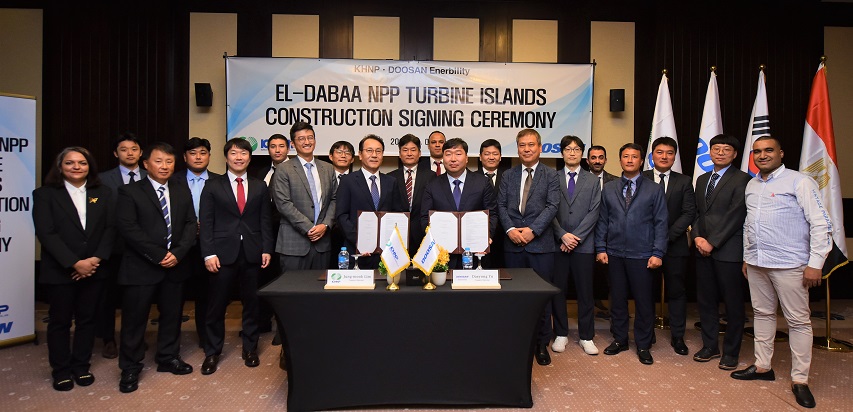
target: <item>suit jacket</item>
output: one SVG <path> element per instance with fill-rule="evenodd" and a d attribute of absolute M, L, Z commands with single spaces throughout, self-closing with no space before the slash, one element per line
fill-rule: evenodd
<path fill-rule="evenodd" d="M 77 210 L 64 185 L 59 187 L 51 186 L 43 186 L 33 191 L 33 207 L 32 214 L 36 235 L 41 243 L 42 253 L 39 282 L 45 284 L 63 284 L 74 283 L 70 275 L 74 272 L 73 265 L 82 259 L 97 257 L 103 260 L 109 259 L 114 241 L 114 208 L 112 204 L 112 192 L 110 188 L 103 185 L 86 189 L 86 228 L 82 227 Z M 108 273 L 104 270 L 95 272 L 92 278 L 104 278 Z"/>
<path fill-rule="evenodd" d="M 461 195 L 459 208 L 457 208 L 446 172 L 431 181 L 424 190 L 420 214 L 421 223 L 424 228 L 429 224 L 429 210 L 448 211 L 464 211 L 489 210 L 489 236 L 494 238 L 498 220 L 495 192 L 488 178 L 480 173 L 467 171 Z"/>
<path fill-rule="evenodd" d="M 124 184 L 119 167 L 116 167 L 100 173 L 97 175 L 103 184 L 112 190 L 111 204 L 115 210 L 118 200 L 118 188 L 124 185 Z M 124 253 L 124 238 L 115 230 L 113 234 L 115 242 L 112 252 L 113 254 L 120 255 Z M 147 173 L 140 163 L 140 176 L 135 177 L 136 181 L 143 180 L 147 177 Z"/>
<path fill-rule="evenodd" d="M 633 259 L 646 259 L 652 256 L 663 258 L 667 251 L 668 237 L 668 214 L 664 189 L 652 180 L 639 175 L 630 207 L 626 208 L 623 190 L 625 184 L 621 178 L 605 184 L 599 211 L 599 219 L 595 232 L 595 248 L 597 253 L 604 252 L 612 256 Z"/>
<path fill-rule="evenodd" d="M 504 172 L 499 191 L 497 206 L 500 223 L 504 231 L 514 227 L 518 228 L 530 227 L 536 236 L 532 241 L 523 247 L 505 239 L 504 246 L 506 252 L 518 252 L 525 251 L 533 253 L 547 253 L 557 251 L 552 224 L 560 203 L 560 192 L 558 172 L 540 163 L 536 169 L 530 189 L 524 215 L 519 212 L 522 179 L 526 179 L 526 173 L 523 165 L 518 165 Z"/>
<path fill-rule="evenodd" d="M 277 167 L 272 180 L 274 202 L 281 216 L 278 236 L 276 242 L 276 252 L 287 255 L 296 256 L 303 256 L 308 253 L 312 242 L 307 238 L 307 233 L 314 225 L 314 205 L 306 173 L 306 169 L 298 158 L 294 158 Z M 335 203 L 337 184 L 332 165 L 326 162 L 321 161 L 315 157 L 314 161 L 320 180 L 320 187 L 316 189 L 321 192 L 322 202 L 317 224 L 324 224 L 328 226 L 327 231 L 334 225 Z M 326 252 L 330 250 L 330 233 L 327 233 L 314 244 L 318 252 Z"/>
<path fill-rule="evenodd" d="M 274 248 L 270 218 L 269 195 L 267 187 L 263 180 L 248 176 L 246 183 L 248 191 L 243 213 L 240 212 L 227 174 L 207 181 L 201 195 L 199 218 L 200 225 L 199 242 L 202 257 L 215 255 L 219 258 L 220 264 L 229 265 L 237 261 L 241 243 L 248 263 L 260 264 L 262 253 L 273 254 Z"/>
<path fill-rule="evenodd" d="M 687 239 L 687 228 L 692 224 L 696 217 L 696 211 L 695 196 L 691 178 L 676 172 L 670 171 L 665 194 L 667 205 L 669 230 L 667 256 L 684 257 L 690 256 L 690 249 Z M 656 170 L 643 171 L 643 175 L 653 181 Z"/>
<path fill-rule="evenodd" d="M 387 174 L 379 173 L 380 193 L 379 206 L 375 209 L 369 187 L 362 171 L 358 170 L 342 176 L 336 195 L 335 218 L 345 237 L 344 246 L 354 252 L 358 236 L 358 211 L 369 211 L 405 212 L 407 208 L 400 196 L 399 184 L 395 178 Z M 384 242 L 384 238 L 379 240 Z M 370 253 L 374 251 L 364 251 Z"/>
<path fill-rule="evenodd" d="M 567 191 L 568 176 L 563 168 L 559 173 L 560 195 L 560 202 L 557 215 L 553 221 L 554 235 L 558 250 L 563 236 L 570 232 L 581 239 L 573 252 L 594 254 L 594 230 L 598 221 L 601 196 L 601 191 L 598 177 L 583 169 L 579 169 L 573 196 L 569 199 Z"/>
<path fill-rule="evenodd" d="M 414 187 L 412 197 L 412 204 L 410 209 L 407 200 L 405 185 L 406 179 L 405 167 L 401 167 L 388 174 L 393 177 L 398 181 L 401 193 L 401 197 L 406 211 L 410 212 L 409 229 L 409 248 L 418 248 L 425 234 L 425 226 L 422 225 L 420 215 L 422 200 L 424 191 L 429 182 L 436 178 L 435 174 L 429 167 L 428 163 L 421 161 L 415 174 L 414 178 Z"/>
<path fill-rule="evenodd" d="M 502 176 L 504 172 L 507 169 L 503 169 L 500 167 L 498 167 L 495 172 L 495 174 L 496 172 L 494 185 L 496 197 L 497 199 L 497 194 L 500 187 Z M 481 167 L 479 167 L 476 171 L 476 172 L 485 176 L 485 170 Z"/>
<path fill-rule="evenodd" d="M 189 190 L 183 187 L 169 185 L 169 210 L 171 219 L 172 235 L 171 247 L 167 250 L 167 228 L 160 206 L 159 197 L 148 178 L 120 187 L 117 214 L 117 229 L 125 239 L 125 248 L 117 283 L 124 285 L 151 285 L 159 283 L 168 277 L 170 281 L 180 282 L 189 277 L 190 273 L 184 259 L 195 241 L 198 226 Z M 179 264 L 172 268 L 163 268 L 158 264 L 166 255 L 170 251 L 177 259 Z"/>
<path fill-rule="evenodd" d="M 714 248 L 710 256 L 720 261 L 731 262 L 743 262 L 743 226 L 746 215 L 745 196 L 746 185 L 751 179 L 750 175 L 738 169 L 733 164 L 718 181 L 707 205 L 705 201 L 706 189 L 713 171 L 703 174 L 697 180 L 695 195 L 695 201 L 697 208 L 697 213 L 690 235 L 693 239 L 697 237 L 704 237 Z"/>

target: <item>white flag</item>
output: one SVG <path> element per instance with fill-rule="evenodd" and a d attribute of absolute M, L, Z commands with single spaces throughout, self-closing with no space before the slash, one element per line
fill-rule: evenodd
<path fill-rule="evenodd" d="M 800 162 L 800 170 L 815 179 L 818 184 L 825 209 L 829 214 L 831 221 L 832 236 L 834 245 L 824 265 L 823 272 L 825 276 L 829 275 L 837 268 L 846 264 L 848 260 L 847 256 L 846 237 L 843 222 L 843 214 L 840 178 L 837 166 L 837 157 L 826 73 L 827 72 L 822 62 L 814 78 L 806 117 Z"/>
<path fill-rule="evenodd" d="M 656 105 L 653 118 L 653 122 L 648 144 L 647 153 L 647 160 L 645 163 L 644 170 L 651 170 L 654 166 L 652 156 L 652 144 L 654 140 L 660 137 L 667 136 L 673 138 L 676 142 L 678 141 L 675 126 L 671 100 L 666 76 L 664 73 L 658 91 Z M 671 170 L 680 173 L 682 172 L 682 168 L 679 154 L 676 154 L 674 162 Z"/>
<path fill-rule="evenodd" d="M 710 156 L 710 147 L 709 143 L 712 138 L 723 133 L 718 86 L 715 72 L 712 71 L 707 89 L 698 141 L 697 153 L 694 165 L 693 178 L 693 183 L 694 187 L 699 176 L 712 170 L 714 166 Z"/>
<path fill-rule="evenodd" d="M 397 275 L 408 267 L 410 263 L 410 259 L 407 251 L 403 243 L 402 237 L 396 225 L 384 247 L 381 256 L 381 260 L 387 269 L 387 275 L 392 277 Z"/>
<path fill-rule="evenodd" d="M 763 136 L 770 136 L 770 118 L 768 109 L 765 83 L 766 79 L 762 68 L 759 74 L 757 92 L 745 141 L 741 170 L 754 176 L 758 173 L 758 168 L 755 166 L 753 158 L 750 154 L 752 151 L 752 146 L 756 138 Z"/>
<path fill-rule="evenodd" d="M 422 271 L 425 275 L 430 275 L 438 261 L 439 253 L 439 246 L 431 235 L 429 226 L 427 227 L 425 236 L 417 252 L 413 257 L 413 265 Z"/>

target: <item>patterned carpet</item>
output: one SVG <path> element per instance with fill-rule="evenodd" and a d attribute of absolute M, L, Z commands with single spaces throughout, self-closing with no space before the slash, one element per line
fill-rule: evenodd
<path fill-rule="evenodd" d="M 110 410 L 177 411 L 200 410 L 225 411 L 286 410 L 287 385 L 285 372 L 278 368 L 278 346 L 271 346 L 272 333 L 261 335 L 260 350 L 261 365 L 256 368 L 246 368 L 240 358 L 239 321 L 239 304 L 229 306 L 226 344 L 219 370 L 208 377 L 198 373 L 204 356 L 197 346 L 193 321 L 184 323 L 182 357 L 196 369 L 191 375 L 179 376 L 157 372 L 152 360 L 153 348 L 148 351 L 139 390 L 130 394 L 121 394 L 117 388 L 120 372 L 115 359 L 110 360 L 100 357 L 100 341 L 96 346 L 92 369 L 97 381 L 90 387 L 78 387 L 67 393 L 52 390 L 46 346 L 26 344 L 0 350 L 0 408 L 4 411 L 103 411 Z M 728 372 L 718 369 L 716 360 L 706 363 L 693 362 L 692 354 L 702 346 L 698 330 L 689 327 L 686 338 L 691 356 L 678 356 L 669 345 L 669 331 L 657 330 L 657 343 L 652 350 L 656 363 L 650 366 L 640 365 L 633 349 L 615 356 L 587 356 L 575 342 L 563 354 L 552 354 L 553 363 L 545 368 L 534 364 L 532 389 L 535 411 L 779 411 L 800 409 L 790 391 L 790 357 L 787 343 L 778 343 L 774 361 L 777 381 L 744 382 L 731 379 Z M 853 354 L 814 350 L 810 385 L 820 411 L 853 411 Z M 833 301 L 833 312 L 845 316 L 847 320 L 832 322 L 833 337 L 853 341 L 853 301 Z M 595 343 L 603 350 L 609 342 L 609 322 L 597 318 Z M 38 337 L 44 342 L 46 306 L 39 304 L 36 313 Z M 752 363 L 752 340 L 746 338 L 742 347 L 741 368 Z M 816 336 L 825 334 L 825 320 L 812 318 Z M 694 305 L 689 305 L 688 325 L 692 325 L 699 317 Z M 447 410 L 451 408 L 412 405 L 413 410 Z M 153 347 L 155 326 L 151 326 L 147 341 Z M 575 324 L 569 340 L 577 340 Z M 187 303 L 187 314 L 192 316 L 192 305 Z M 823 310 L 817 303 L 812 310 Z M 780 329 L 784 330 L 784 320 L 780 320 Z M 495 412 L 508 409 L 489 408 Z"/>

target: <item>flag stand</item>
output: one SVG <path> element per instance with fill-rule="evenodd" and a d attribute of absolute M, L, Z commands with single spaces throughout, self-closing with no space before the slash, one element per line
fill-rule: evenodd
<path fill-rule="evenodd" d="M 670 329 L 670 322 L 669 317 L 665 316 L 664 308 L 665 304 L 665 283 L 663 274 L 661 271 L 661 293 L 660 308 L 658 314 L 655 319 L 654 323 L 654 327 L 658 329 L 666 330 Z"/>
<path fill-rule="evenodd" d="M 830 291 L 830 277 L 824 278 L 826 291 L 826 336 L 815 336 L 813 339 L 813 348 L 836 352 L 842 352 L 844 353 L 853 351 L 853 344 L 842 340 L 831 338 Z"/>

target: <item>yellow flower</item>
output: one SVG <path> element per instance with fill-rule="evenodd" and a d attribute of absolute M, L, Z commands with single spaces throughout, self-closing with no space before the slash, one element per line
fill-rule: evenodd
<path fill-rule="evenodd" d="M 435 272 L 446 272 L 448 269 L 449 255 L 448 251 L 444 248 L 438 245 L 438 249 L 439 249 L 437 262 L 433 270 Z"/>

